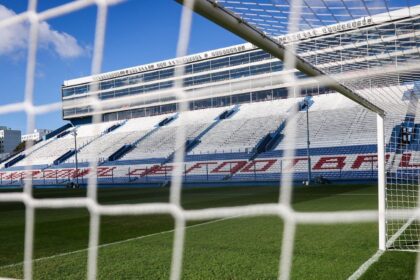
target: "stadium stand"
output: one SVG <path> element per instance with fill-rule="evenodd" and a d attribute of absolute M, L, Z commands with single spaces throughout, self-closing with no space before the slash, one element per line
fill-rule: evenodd
<path fill-rule="evenodd" d="M 82 148 L 78 154 L 78 159 L 81 163 L 96 160 L 102 162 L 106 160 L 120 147 L 127 144 L 134 144 L 152 131 L 157 128 L 159 123 L 171 115 L 160 115 L 151 117 L 138 119 L 131 119 L 124 122 L 121 126 L 92 142 L 87 146 Z M 75 163 L 75 157 L 73 156 L 65 162 L 70 163 Z"/>
<path fill-rule="evenodd" d="M 3 164 L 0 174 L 1 184 L 18 184 L 28 177 L 23 170 L 32 163 L 31 178 L 35 184 L 58 184 L 67 182 L 78 176 L 83 182 L 85 176 L 89 173 L 88 160 L 98 161 L 98 181 L 102 183 L 135 182 L 163 182 L 169 179 L 172 168 L 171 157 L 176 150 L 175 141 L 175 133 L 181 123 L 185 124 L 187 142 L 184 169 L 185 181 L 254 180 L 277 180 L 282 173 L 294 169 L 294 179 L 298 180 L 307 177 L 306 137 L 306 109 L 302 109 L 292 115 L 291 109 L 302 105 L 303 97 L 240 104 L 232 106 L 194 110 L 179 114 L 175 113 L 94 124 L 80 125 L 75 128 L 77 132 L 78 162 L 80 170 L 76 172 L 75 165 L 73 127 L 67 128 L 49 139 L 42 141 L 15 157 L 17 162 L 6 168 Z M 311 155 L 313 174 L 332 179 L 351 179 L 376 178 L 376 116 L 339 94 L 330 93 L 311 97 L 309 109 L 309 123 Z M 296 139 L 296 158 L 292 160 L 282 158 L 285 147 L 281 137 L 291 118 L 297 118 Z M 389 123 L 387 139 L 400 133 L 401 126 L 410 124 L 415 127 L 415 118 L 411 115 L 410 121 L 396 119 L 393 123 Z M 396 148 L 388 151 L 392 161 L 404 161 L 408 158 Z M 279 135 L 274 144 L 258 150 L 268 135 Z M 57 160 L 66 155 L 70 155 L 61 162 Z"/>
<path fill-rule="evenodd" d="M 40 165 L 44 165 L 46 166 L 51 165 L 59 158 L 68 152 L 74 150 L 74 137 L 72 133 L 69 133 L 71 129 L 67 129 L 64 133 L 60 134 L 44 143 L 40 143 L 29 150 L 24 152 L 25 156 L 24 160 L 19 161 L 15 166 Z M 75 128 L 77 135 L 77 148 L 81 149 L 96 139 L 104 135 L 106 129 L 117 123 L 118 122 L 109 122 L 107 123 L 83 125 Z"/>

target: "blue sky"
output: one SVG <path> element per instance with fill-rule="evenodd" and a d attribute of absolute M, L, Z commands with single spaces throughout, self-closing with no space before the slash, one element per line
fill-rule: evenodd
<path fill-rule="evenodd" d="M 181 10 L 181 6 L 172 0 L 130 0 L 116 6 L 111 6 L 108 16 L 105 49 L 102 71 L 104 72 L 175 57 Z M 76 12 L 47 21 L 42 28 L 37 56 L 34 102 L 39 105 L 60 101 L 60 87 L 64 80 L 76 78 L 90 74 L 95 23 L 96 7 L 92 6 Z M 27 48 L 25 25 L 11 27 L 6 30 L 0 30 L 0 74 L 0 106 L 22 101 L 24 94 L 25 73 Z M 196 14 L 193 19 L 193 25 L 189 50 L 190 54 L 241 43 L 242 40 Z M 26 132 L 26 116 L 24 112 L 0 115 L 0 124 Z M 0 19 L 6 15 L 24 12 L 27 8 L 27 1 L 19 0 L 0 0 Z M 63 124 L 60 110 L 36 117 L 36 127 L 54 129 Z M 70 1 L 60 0 L 39 0 L 37 10 L 42 11 Z"/>

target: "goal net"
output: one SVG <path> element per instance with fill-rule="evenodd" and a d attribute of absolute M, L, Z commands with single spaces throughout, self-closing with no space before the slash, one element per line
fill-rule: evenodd
<path fill-rule="evenodd" d="M 387 196 L 380 197 L 379 210 L 327 212 L 297 212 L 291 207 L 293 179 L 297 169 L 281 175 L 279 203 L 186 210 L 181 205 L 181 191 L 185 173 L 184 169 L 186 136 L 182 113 L 189 110 L 189 97 L 183 86 L 182 76 L 186 70 L 185 63 L 175 68 L 174 82 L 169 89 L 158 91 L 152 95 L 126 96 L 111 100 L 101 99 L 93 93 L 86 101 L 93 113 L 93 123 L 100 123 L 102 112 L 111 106 L 152 102 L 159 94 L 160 102 L 177 100 L 181 124 L 176 131 L 173 167 L 171 171 L 170 202 L 160 203 L 124 205 L 101 205 L 97 199 L 97 157 L 93 157 L 88 166 L 94 171 L 84 178 L 87 183 L 87 198 L 41 199 L 33 197 L 33 180 L 24 180 L 24 193 L 1 193 L 0 202 L 23 202 L 26 210 L 24 273 L 25 279 L 32 279 L 35 214 L 36 209 L 77 208 L 87 208 L 90 214 L 89 242 L 87 274 L 89 279 L 96 279 L 101 215 L 124 215 L 171 214 L 175 222 L 170 279 L 181 279 L 186 222 L 243 216 L 276 215 L 284 221 L 283 239 L 279 267 L 279 279 L 289 279 L 292 264 L 296 227 L 302 224 L 330 224 L 364 222 L 377 222 L 379 215 L 380 233 L 379 242 L 386 241 L 386 248 L 400 250 L 418 250 L 419 230 L 417 216 L 420 156 L 418 149 L 420 136 L 416 122 L 416 111 L 410 111 L 411 105 L 417 103 L 417 93 L 416 82 L 419 78 L 419 59 L 420 7 L 407 2 L 351 0 L 326 1 L 322 0 L 298 1 L 184 0 L 180 26 L 179 36 L 177 42 L 177 58 L 187 54 L 191 30 L 193 10 L 201 14 L 284 62 L 284 66 L 279 78 L 286 86 L 290 98 L 295 93 L 315 87 L 325 87 L 342 94 L 385 119 L 385 133 L 378 136 L 379 141 L 378 151 L 387 163 L 379 161 L 379 180 L 387 183 L 379 186 Z M 93 5 L 97 7 L 97 14 L 91 71 L 93 76 L 101 73 L 102 60 L 104 52 L 108 8 L 113 5 L 125 5 L 123 0 L 78 0 L 39 12 L 36 1 L 30 1 L 26 12 L 0 19 L 0 31 L 23 22 L 30 25 L 24 100 L 17 103 L 0 105 L 0 114 L 23 112 L 27 114 L 27 131 L 33 131 L 36 116 L 61 109 L 61 104 L 57 103 L 38 105 L 33 102 L 37 45 L 40 26 L 43 22 L 72 13 Z M 285 128 L 284 151 L 283 157 L 289 159 L 295 156 L 296 126 L 292 123 Z M 215 97 L 225 95 L 221 89 L 212 93 Z M 88 91 L 97 92 L 97 84 Z M 31 172 L 30 161 L 25 168 Z M 334 54 L 325 50 L 335 49 Z M 299 74 L 294 73 L 295 68 L 299 70 Z"/>
<path fill-rule="evenodd" d="M 419 39 L 419 22 L 416 3 L 407 3 L 403 5 L 386 1 L 332 1 L 290 2 L 290 10 L 286 9 L 287 3 L 280 1 L 275 3 L 268 1 L 223 1 L 199 1 L 195 9 L 203 15 L 269 52 L 284 61 L 292 61 L 293 66 L 309 76 L 316 79 L 319 85 L 326 85 L 348 97 L 378 115 L 377 131 L 378 135 L 378 146 L 379 242 L 379 249 L 408 250 L 418 250 L 419 235 L 417 217 L 415 212 L 418 208 L 418 187 L 419 189 L 417 154 L 418 128 L 416 124 L 417 114 L 419 72 L 413 63 L 419 59 L 419 50 L 413 47 Z M 352 26 L 360 28 L 366 25 L 373 27 L 347 34 L 343 31 Z M 324 40 L 317 37 L 330 31 L 343 34 L 327 36 Z M 305 87 L 304 82 L 295 80 L 293 87 Z M 325 49 L 337 49 L 335 54 L 326 54 Z M 292 36 L 281 36 L 286 30 L 290 33 L 297 32 Z M 280 16 L 290 13 L 287 23 Z M 359 21 L 343 23 L 358 17 Z M 353 61 L 352 65 L 345 65 L 345 61 Z M 404 20 L 396 18 L 405 13 Z M 307 52 L 317 54 L 311 57 Z"/>
<path fill-rule="evenodd" d="M 419 128 L 416 122 L 416 105 L 417 103 L 416 88 L 407 89 L 407 98 L 411 104 L 406 115 L 400 116 L 388 116 L 387 119 L 389 124 L 386 128 L 389 141 L 386 146 L 386 211 L 391 214 L 393 210 L 399 212 L 386 218 L 386 238 L 387 242 L 386 247 L 390 250 L 400 250 L 419 251 L 420 229 L 418 219 L 413 212 L 418 209 L 419 202 L 420 170 L 420 155 L 418 150 L 420 142 L 419 136 Z"/>

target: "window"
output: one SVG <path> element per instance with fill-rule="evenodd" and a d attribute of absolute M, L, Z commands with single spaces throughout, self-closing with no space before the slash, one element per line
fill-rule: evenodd
<path fill-rule="evenodd" d="M 249 103 L 251 98 L 250 95 L 250 93 L 247 93 L 243 94 L 232 96 L 232 103 L 235 104 L 245 103 Z"/>
<path fill-rule="evenodd" d="M 151 72 L 144 74 L 144 82 L 150 81 L 154 80 L 159 79 L 159 72 L 157 71 L 153 72 Z"/>
<path fill-rule="evenodd" d="M 221 68 L 229 66 L 229 57 L 224 57 L 226 58 L 218 59 L 211 61 L 211 68 L 212 70 L 215 69 Z"/>
<path fill-rule="evenodd" d="M 140 74 L 138 75 L 137 75 L 129 77 L 129 84 L 134 84 L 141 83 L 143 80 L 143 76 L 144 75 Z"/>
<path fill-rule="evenodd" d="M 256 75 L 264 73 L 270 72 L 270 64 L 268 63 L 269 64 L 255 65 L 250 67 L 250 71 L 251 75 Z"/>
<path fill-rule="evenodd" d="M 172 68 L 168 69 L 167 69 L 159 71 L 160 79 L 162 79 L 169 78 L 174 76 L 174 69 Z"/>
<path fill-rule="evenodd" d="M 229 79 L 229 71 L 224 71 L 220 72 L 214 73 L 211 74 L 211 78 L 212 82 L 215 82 Z"/>
<path fill-rule="evenodd" d="M 114 82 L 114 86 L 117 87 L 121 87 L 129 84 L 129 79 L 126 77 L 122 78 L 120 78 L 115 80 Z"/>
<path fill-rule="evenodd" d="M 102 100 L 107 99 L 114 98 L 114 93 L 112 90 L 111 92 L 101 93 L 100 95 L 100 99 L 104 99 Z"/>
<path fill-rule="evenodd" d="M 262 101 L 271 100 L 272 98 L 272 91 L 270 90 L 266 90 L 264 91 L 253 92 L 252 95 L 252 100 L 253 102 L 258 101 Z"/>
<path fill-rule="evenodd" d="M 211 81 L 211 78 L 210 74 L 206 74 L 208 75 L 203 75 L 195 77 L 194 80 L 194 85 L 197 85 L 207 83 Z"/>
<path fill-rule="evenodd" d="M 250 67 L 246 67 L 244 68 L 243 68 L 231 70 L 231 74 L 230 74 L 232 79 L 234 79 L 249 76 L 250 73 L 249 68 Z"/>
<path fill-rule="evenodd" d="M 62 96 L 65 97 L 69 96 L 74 94 L 74 88 L 72 87 L 70 88 L 64 88 L 62 91 Z"/>
<path fill-rule="evenodd" d="M 208 70 L 210 70 L 210 63 L 211 62 L 208 61 L 204 62 L 193 64 L 193 71 L 194 73 L 203 71 Z"/>
<path fill-rule="evenodd" d="M 230 57 L 230 66 L 240 65 L 241 64 L 245 64 L 250 62 L 250 54 L 248 53 L 240 55 Z"/>
<path fill-rule="evenodd" d="M 257 51 L 250 54 L 250 62 L 254 62 L 263 60 L 272 58 L 271 57 L 271 55 L 263 51 Z"/>
<path fill-rule="evenodd" d="M 103 90 L 111 88 L 115 87 L 114 86 L 114 81 L 112 80 L 108 81 L 104 81 L 100 83 L 100 89 Z"/>

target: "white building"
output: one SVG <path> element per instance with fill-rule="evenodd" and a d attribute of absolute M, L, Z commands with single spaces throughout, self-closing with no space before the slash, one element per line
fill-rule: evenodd
<path fill-rule="evenodd" d="M 173 93 L 173 87 L 176 81 L 180 81 L 189 103 L 190 110 L 229 106 L 237 104 L 287 98 L 289 84 L 284 82 L 284 66 L 282 61 L 249 43 L 229 47 L 186 56 L 118 70 L 101 74 L 64 81 L 62 88 L 63 118 L 79 124 L 91 122 L 94 114 L 94 107 L 90 100 L 93 95 L 107 104 L 102 111 L 102 121 L 122 120 L 177 112 L 179 105 Z M 296 44 L 296 52 L 303 59 L 327 74 L 332 75 L 344 74 L 356 71 L 369 71 L 374 68 L 380 69 L 418 60 L 419 52 L 419 37 L 416 32 L 420 29 L 420 8 L 409 9 L 409 18 L 407 8 L 380 15 L 376 15 L 278 37 L 279 41 L 286 45 Z M 375 84 L 357 82 L 352 86 L 358 89 L 365 85 L 369 88 L 410 84 L 419 79 L 416 71 L 416 76 L 400 74 L 396 75 L 382 74 L 371 80 Z M 330 88 L 319 85 L 315 79 L 312 84 L 305 84 L 305 89 L 295 93 L 295 97 L 335 92 Z M 296 70 L 291 70 L 298 79 L 308 79 L 306 75 Z M 392 97 L 381 96 L 375 99 L 375 105 L 379 100 L 396 99 Z M 111 102 L 115 100 L 121 100 L 121 97 L 130 98 L 130 102 Z M 174 74 L 182 66 L 182 77 Z M 368 90 L 364 97 L 371 96 L 373 90 Z M 394 92 L 390 89 L 387 94 Z"/>
<path fill-rule="evenodd" d="M 21 142 L 30 140 L 35 141 L 41 140 L 44 136 L 51 132 L 53 130 L 43 129 L 35 129 L 33 133 L 25 134 L 21 136 Z"/>
<path fill-rule="evenodd" d="M 15 148 L 21 141 L 21 131 L 19 130 L 13 130 L 4 126 L 0 126 L 0 153 L 8 153 L 12 152 Z"/>

